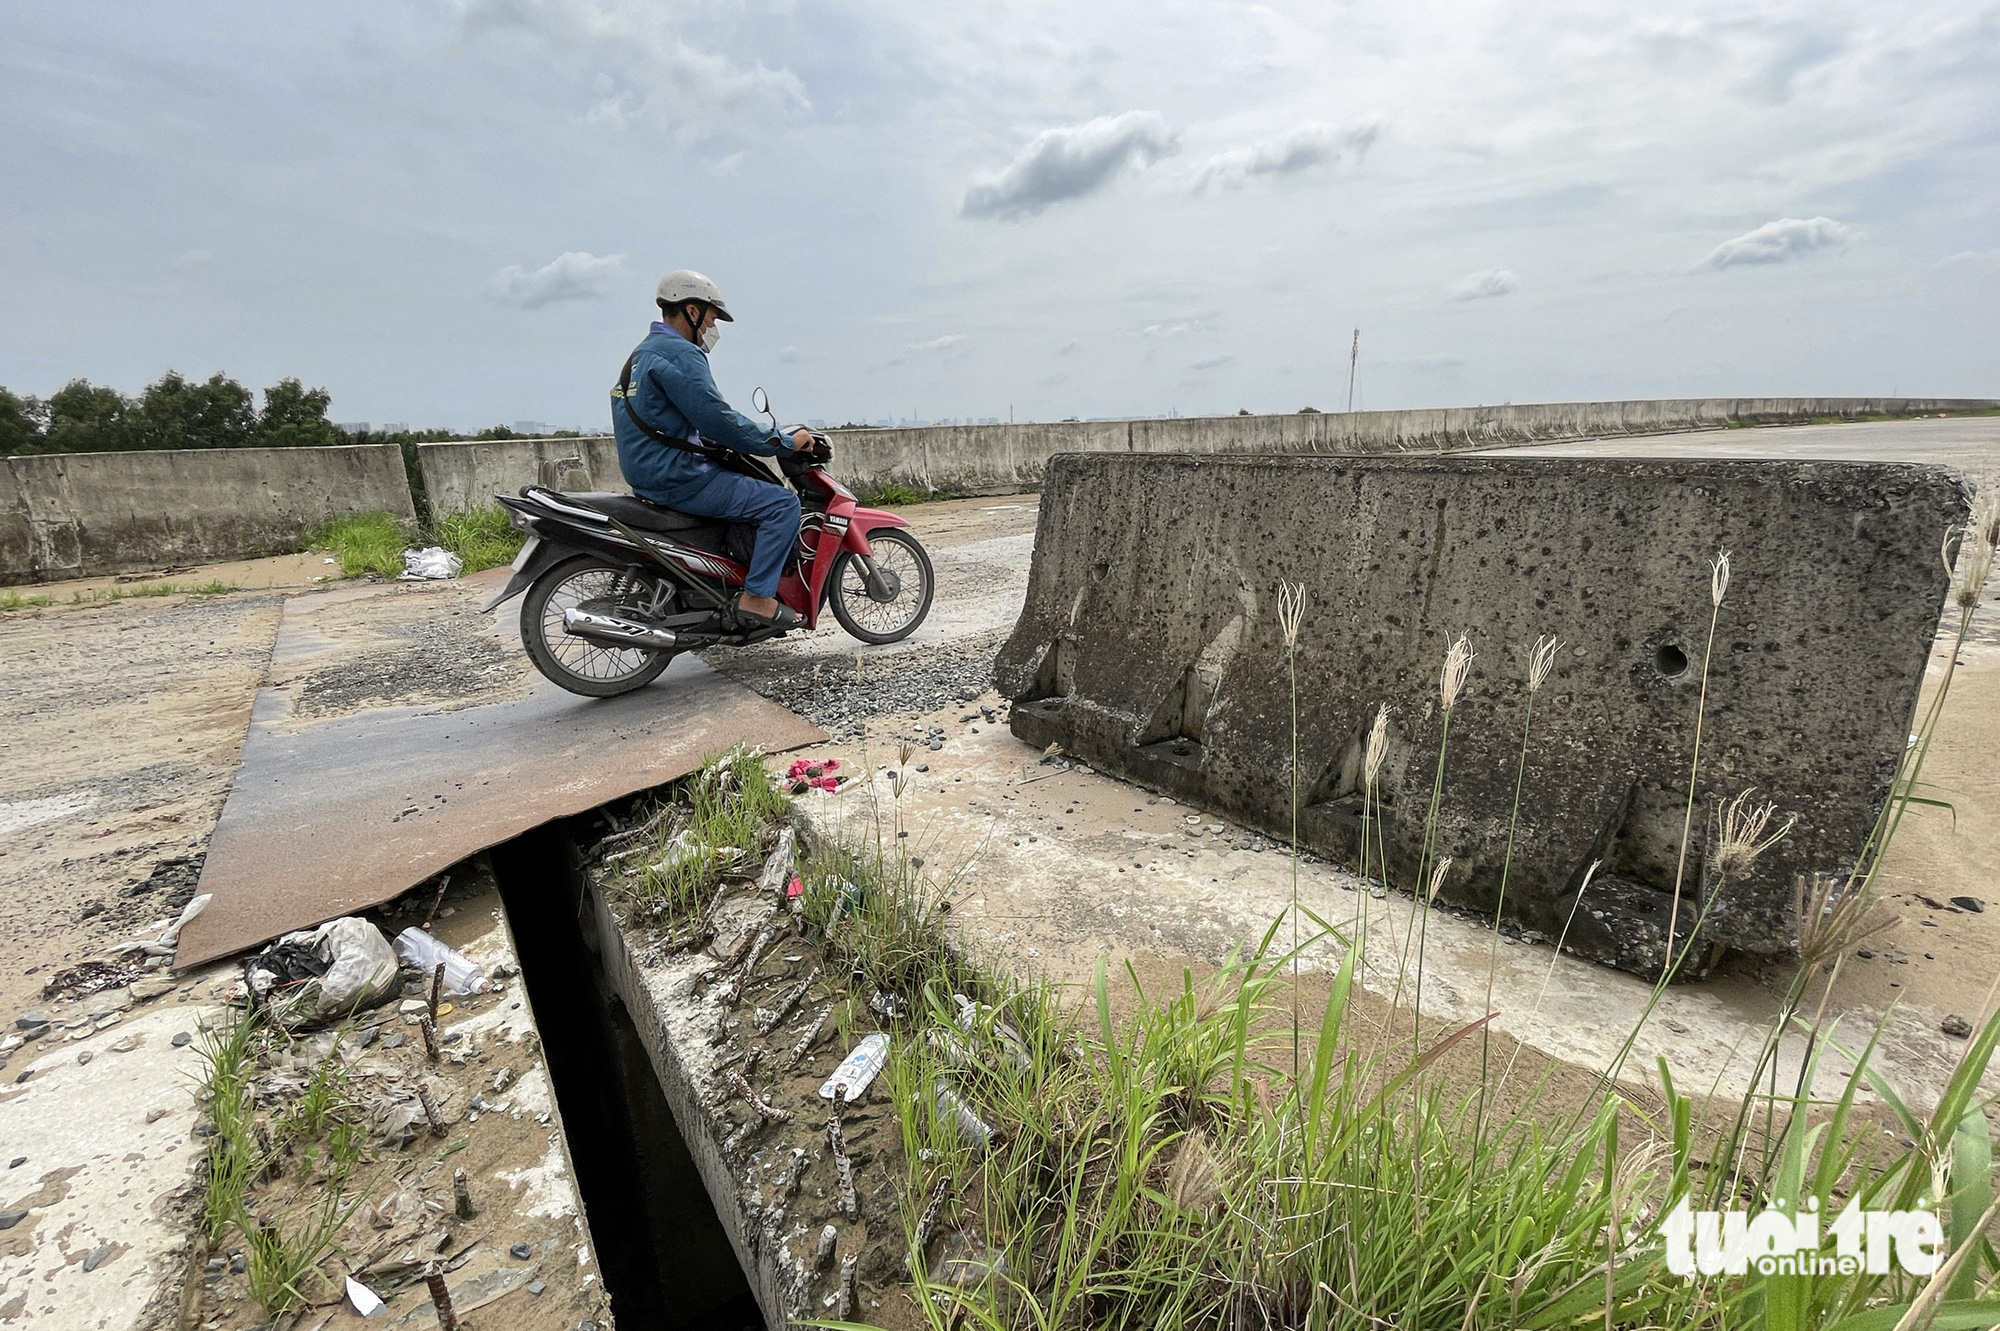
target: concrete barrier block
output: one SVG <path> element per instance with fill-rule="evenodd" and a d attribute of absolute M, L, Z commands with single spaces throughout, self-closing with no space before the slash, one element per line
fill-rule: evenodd
<path fill-rule="evenodd" d="M 1503 455 L 1360 458 L 1132 454 L 1058 457 L 1048 465 L 1027 605 L 996 666 L 1015 734 L 1284 837 L 1291 827 L 1291 700 L 1275 595 L 1282 579 L 1304 583 L 1308 597 L 1297 649 L 1300 843 L 1351 864 L 1360 857 L 1363 746 L 1378 704 L 1390 706 L 1389 749 L 1368 823 L 1398 888 L 1414 888 L 1444 724 L 1438 679 L 1449 641 L 1463 632 L 1475 653 L 1468 691 L 1451 714 L 1436 847 L 1452 860 L 1442 899 L 1484 913 L 1496 909 L 1527 704 L 1526 668 L 1539 635 L 1562 640 L 1551 676 L 1535 699 L 1506 911 L 1522 928 L 1555 938 L 1593 861 L 1601 866 L 1570 927 L 1570 945 L 1626 970 L 1658 971 L 1673 894 L 1711 611 L 1711 558 L 1730 550 L 1734 577 L 1718 614 L 1679 937 L 1717 877 L 1708 839 L 1719 802 L 1751 789 L 1800 821 L 1745 877 L 1720 883 L 1705 933 L 1714 945 L 1771 955 L 1791 947 L 1794 875 L 1844 869 L 1861 850 L 1903 748 L 1947 587 L 1936 550 L 1967 504 L 1962 488 L 1938 468 L 1886 464 L 1508 459 Z"/>
<path fill-rule="evenodd" d="M 540 485 L 559 490 L 629 492 L 618 463 L 615 440 L 608 435 L 565 438 L 422 443 L 417 446 L 419 465 L 433 517 L 469 512 L 492 506 L 498 494 L 514 495 L 526 485 Z"/>
<path fill-rule="evenodd" d="M 380 511 L 413 521 L 414 510 L 400 450 L 392 444 L 315 448 L 210 449 L 41 455 L 5 459 L 19 521 L 0 516 L 0 581 L 51 580 L 268 555 L 295 549 L 310 530 L 333 518 Z M 0 492 L 0 512 L 9 496 Z"/>

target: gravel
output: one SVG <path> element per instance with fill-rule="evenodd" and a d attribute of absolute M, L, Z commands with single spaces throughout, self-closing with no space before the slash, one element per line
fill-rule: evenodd
<path fill-rule="evenodd" d="M 302 720 L 344 715 L 366 708 L 390 705 L 434 704 L 449 709 L 490 701 L 497 689 L 519 673 L 519 667 L 487 629 L 487 621 L 470 601 L 449 608 L 434 597 L 423 597 L 399 620 L 378 619 L 370 627 L 401 646 L 386 646 L 313 672 L 296 700 L 295 715 Z"/>
<path fill-rule="evenodd" d="M 994 659 L 1006 633 L 998 631 L 939 645 L 870 658 L 862 647 L 862 681 L 856 682 L 852 656 L 807 658 L 794 652 L 760 654 L 739 649 L 714 649 L 701 655 L 706 663 L 764 696 L 806 717 L 837 742 L 862 738 L 864 725 L 884 717 L 921 715 L 974 700 L 992 686 Z M 928 739 L 913 732 L 909 738 Z"/>

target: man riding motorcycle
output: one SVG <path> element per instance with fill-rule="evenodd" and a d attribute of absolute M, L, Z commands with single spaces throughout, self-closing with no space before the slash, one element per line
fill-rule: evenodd
<path fill-rule="evenodd" d="M 635 494 L 680 512 L 757 525 L 755 544 L 743 590 L 729 609 L 740 628 L 786 630 L 800 625 L 798 613 L 776 600 L 775 591 L 799 530 L 802 506 L 794 490 L 729 468 L 724 450 L 762 456 L 808 454 L 815 446 L 810 432 L 800 428 L 789 437 L 760 426 L 727 406 L 707 364 L 723 321 L 734 322 L 714 282 L 698 272 L 677 269 L 659 282 L 655 299 L 662 315 L 632 354 L 613 393 L 613 425 L 622 473 Z"/>

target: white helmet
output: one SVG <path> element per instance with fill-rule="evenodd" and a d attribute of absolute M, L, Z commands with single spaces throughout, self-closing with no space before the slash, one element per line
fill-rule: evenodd
<path fill-rule="evenodd" d="M 676 307 L 685 302 L 697 300 L 714 308 L 717 320 L 733 322 L 733 316 L 729 313 L 715 282 L 695 270 L 675 270 L 662 278 L 658 286 L 656 300 L 670 307 Z"/>

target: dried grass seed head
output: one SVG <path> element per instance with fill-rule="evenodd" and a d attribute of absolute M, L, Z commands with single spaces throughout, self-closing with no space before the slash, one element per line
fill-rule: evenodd
<path fill-rule="evenodd" d="M 1426 899 L 1427 904 L 1435 901 L 1440 891 L 1448 871 L 1453 862 L 1452 857 L 1447 856 L 1440 859 L 1435 866 L 1427 892 Z"/>
<path fill-rule="evenodd" d="M 1183 1211 L 1199 1214 L 1211 1214 L 1223 1197 L 1223 1173 L 1220 1161 L 1203 1131 L 1197 1127 L 1185 1135 L 1168 1173 L 1166 1191 L 1175 1206 Z"/>
<path fill-rule="evenodd" d="M 1797 822 L 1796 815 L 1788 816 L 1774 831 L 1769 827 L 1778 807 L 1772 802 L 1750 803 L 1755 788 L 1750 788 L 1722 805 L 1717 855 L 1718 872 L 1724 876 L 1745 874 L 1763 853 L 1785 837 Z"/>
<path fill-rule="evenodd" d="M 1896 924 L 1897 916 L 1874 900 L 1864 880 L 1825 873 L 1795 876 L 1793 905 L 1796 947 L 1802 964 L 1810 967 L 1821 963 Z"/>
<path fill-rule="evenodd" d="M 1287 650 L 1295 649 L 1302 620 L 1306 591 L 1304 584 L 1281 581 L 1278 595 L 1280 624 Z"/>
<path fill-rule="evenodd" d="M 1963 529 L 1959 547 L 1956 573 L 1959 583 L 1955 602 L 1961 609 L 1971 610 L 1977 607 L 1990 576 L 2000 538 L 2000 490 L 1981 495 L 1975 505 L 1970 519 Z M 1948 563 L 1947 574 L 1954 573 Z"/>
<path fill-rule="evenodd" d="M 1476 654 L 1470 650 L 1467 635 L 1461 634 L 1448 648 L 1441 675 L 1440 688 L 1443 709 L 1447 712 L 1453 709 L 1464 690 L 1469 672 L 1469 667 Z"/>
<path fill-rule="evenodd" d="M 1528 678 L 1528 691 L 1532 694 L 1538 692 L 1552 672 L 1554 661 L 1563 644 L 1553 635 L 1540 635 L 1531 653 Z"/>
<path fill-rule="evenodd" d="M 1726 551 L 1721 551 L 1712 563 L 1711 593 L 1713 606 L 1719 607 L 1724 600 L 1729 585 L 1731 570 L 1731 554 Z"/>
<path fill-rule="evenodd" d="M 1386 754 L 1389 709 L 1386 703 L 1381 703 L 1378 708 L 1366 742 L 1363 778 L 1365 789 L 1372 793 Z"/>

